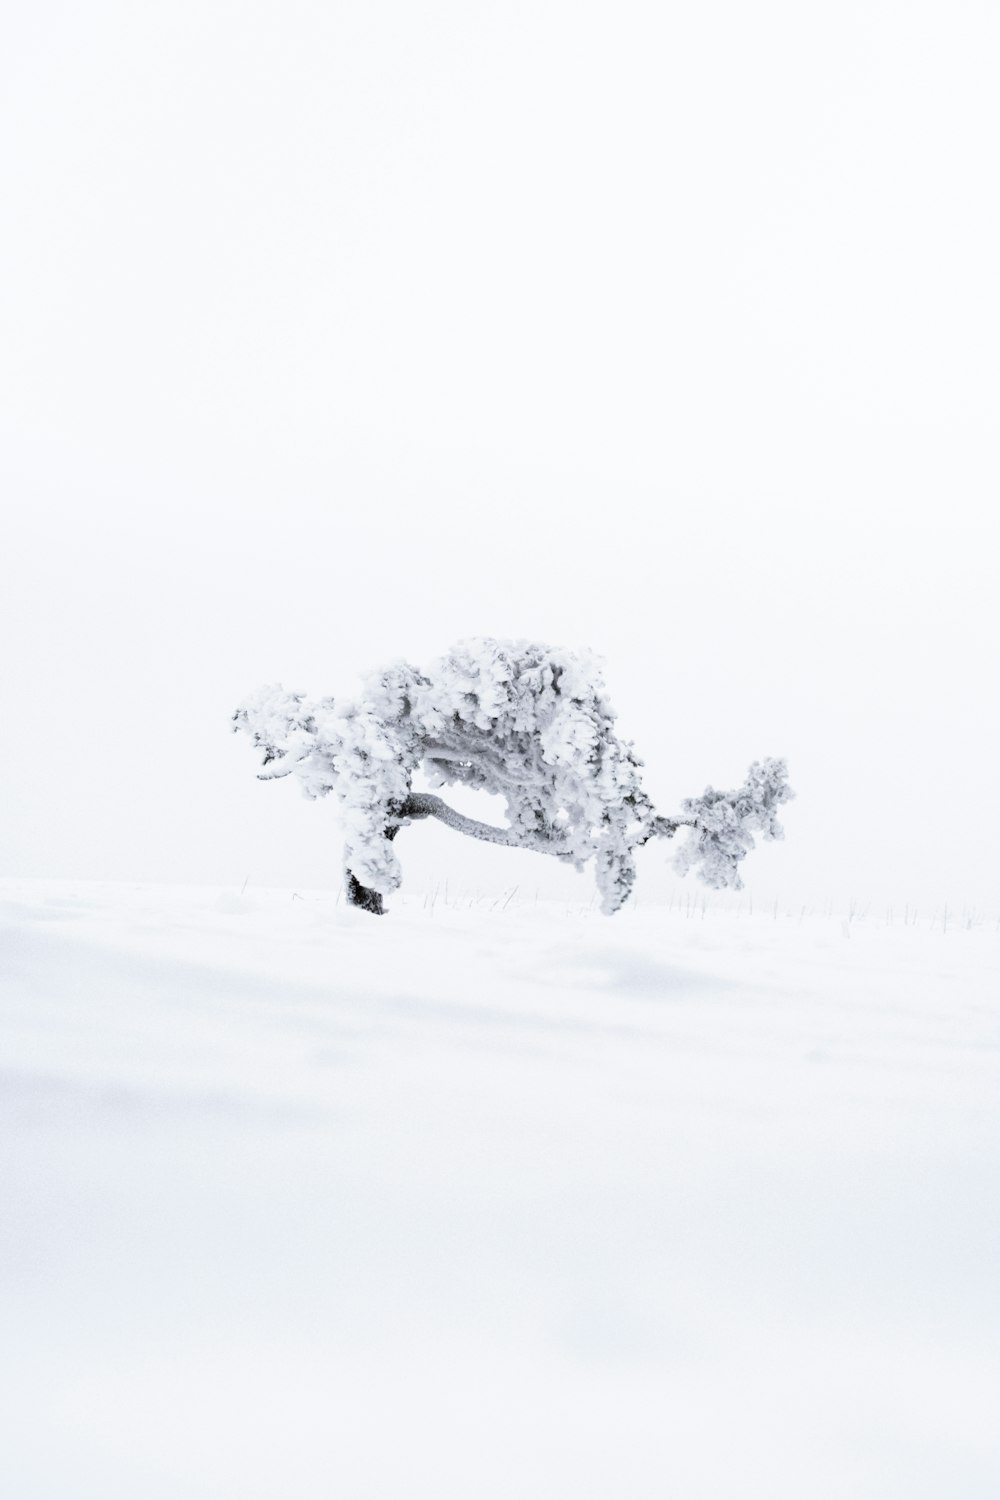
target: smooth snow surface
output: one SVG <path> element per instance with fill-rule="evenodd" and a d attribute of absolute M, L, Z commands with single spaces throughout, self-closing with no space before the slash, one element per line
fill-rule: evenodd
<path fill-rule="evenodd" d="M 996 1411 L 1000 1381 L 1000 937 L 991 925 L 955 930 L 798 917 L 626 910 L 613 919 L 545 903 L 429 905 L 396 897 L 385 920 L 347 910 L 328 895 L 10 883 L 2 886 L 2 1289 L 0 1490 L 18 1500 L 685 1500 L 994 1500 L 1000 1489 Z"/>

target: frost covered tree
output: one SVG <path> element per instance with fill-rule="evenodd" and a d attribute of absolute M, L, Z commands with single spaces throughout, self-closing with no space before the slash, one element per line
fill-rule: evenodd
<path fill-rule="evenodd" d="M 484 639 L 461 641 L 426 673 L 401 661 L 366 677 L 358 702 L 316 698 L 270 685 L 253 694 L 233 715 L 234 729 L 244 731 L 263 752 L 262 781 L 295 775 L 310 799 L 336 793 L 346 826 L 345 883 L 350 903 L 381 915 L 384 897 L 399 887 L 402 873 L 393 843 L 401 827 L 431 816 L 455 830 L 485 841 L 549 854 L 580 869 L 593 859 L 603 912 L 613 914 L 627 900 L 635 879 L 635 850 L 652 839 L 688 830 L 675 864 L 682 874 L 694 867 L 708 886 L 740 888 L 739 865 L 760 831 L 767 840 L 782 837 L 776 809 L 791 796 L 783 760 L 755 761 L 743 786 L 725 793 L 709 787 L 702 796 L 684 800 L 678 816 L 659 816 L 642 788 L 637 754 L 614 731 L 615 716 L 594 657 L 526 641 Z M 460 784 L 504 797 L 509 826 L 497 827 L 463 816 L 436 795 L 411 789 L 418 769 L 433 786 Z"/>

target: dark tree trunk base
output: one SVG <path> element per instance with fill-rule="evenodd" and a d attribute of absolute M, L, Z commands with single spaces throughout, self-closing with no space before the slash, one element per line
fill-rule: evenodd
<path fill-rule="evenodd" d="M 346 894 L 348 904 L 377 915 L 385 915 L 382 894 L 372 889 L 363 886 L 350 871 L 346 871 Z"/>

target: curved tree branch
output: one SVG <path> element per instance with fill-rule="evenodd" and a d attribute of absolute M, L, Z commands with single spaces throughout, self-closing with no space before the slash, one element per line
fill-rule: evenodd
<path fill-rule="evenodd" d="M 412 792 L 399 809 L 399 815 L 405 819 L 420 819 L 431 815 L 457 831 L 487 842 L 554 855 L 563 852 L 559 841 L 488 824 L 467 817 L 449 806 L 437 795 Z"/>
<path fill-rule="evenodd" d="M 557 855 L 562 852 L 559 840 L 483 823 L 459 813 L 436 795 L 423 793 L 411 793 L 399 808 L 397 815 L 402 819 L 418 820 L 431 815 L 457 831 L 490 843 Z M 670 818 L 655 816 L 645 837 L 637 840 L 634 847 L 639 847 L 653 837 L 672 837 L 679 827 L 696 826 L 693 818 Z"/>

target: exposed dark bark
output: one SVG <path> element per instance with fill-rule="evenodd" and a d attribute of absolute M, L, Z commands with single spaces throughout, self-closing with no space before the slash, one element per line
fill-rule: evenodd
<path fill-rule="evenodd" d="M 351 871 L 346 870 L 346 895 L 348 904 L 376 915 L 385 915 L 382 893 L 362 885 Z"/>

